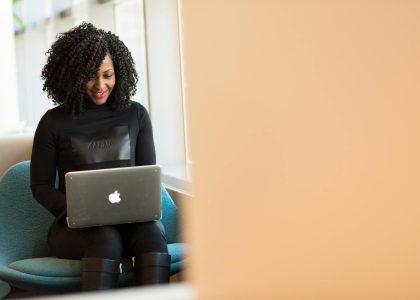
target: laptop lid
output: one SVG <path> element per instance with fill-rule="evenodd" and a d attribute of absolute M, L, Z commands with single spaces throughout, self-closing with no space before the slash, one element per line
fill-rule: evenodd
<path fill-rule="evenodd" d="M 161 168 L 155 164 L 148 166 L 141 166 L 83 171 L 68 172 L 65 176 L 66 188 L 67 214 L 67 221 L 70 228 L 90 227 L 95 226 L 141 222 L 145 222 L 160 219 L 162 214 L 161 195 Z"/>

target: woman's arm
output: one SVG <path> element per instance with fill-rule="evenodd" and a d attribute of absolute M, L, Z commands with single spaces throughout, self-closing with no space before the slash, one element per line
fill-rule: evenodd
<path fill-rule="evenodd" d="M 56 166 L 57 158 L 55 137 L 53 131 L 53 127 L 47 113 L 45 114 L 40 121 L 36 130 L 34 138 L 31 160 L 31 188 L 33 195 L 37 201 L 50 211 L 53 215 L 58 216 L 65 210 L 66 204 L 65 194 L 55 188 L 56 174 Z"/>
<path fill-rule="evenodd" d="M 137 137 L 136 148 L 136 165 L 152 165 L 156 164 L 156 156 L 153 135 L 152 126 L 150 118 L 148 113 L 144 107 L 140 106 L 139 115 L 139 132 Z"/>

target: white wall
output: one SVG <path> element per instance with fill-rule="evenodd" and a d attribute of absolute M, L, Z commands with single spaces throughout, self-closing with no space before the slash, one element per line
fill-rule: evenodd
<path fill-rule="evenodd" d="M 1 127 L 13 125 L 18 121 L 18 109 L 17 86 L 15 53 L 14 38 L 14 31 L 12 15 L 12 1 L 2 1 L 0 9 L 0 40 L 3 46 L 0 57 L 0 65 L 2 70 L 0 73 L 0 89 L 1 93 L 0 102 L 0 133 L 1 131 Z"/>
<path fill-rule="evenodd" d="M 130 51 L 134 61 L 135 61 L 135 66 L 139 79 L 137 86 L 137 92 L 133 99 L 143 104 L 149 110 L 148 93 L 147 62 L 146 58 L 145 32 L 144 11 L 143 1 L 133 0 L 126 0 L 118 3 L 115 7 L 115 31 Z"/>
<path fill-rule="evenodd" d="M 102 29 L 106 31 L 110 31 L 115 32 L 115 21 L 114 6 L 111 4 L 93 4 L 89 6 L 88 14 L 88 18 L 83 21 L 89 21 L 93 23 L 97 27 Z M 79 25 L 78 23 L 74 26 Z"/>
<path fill-rule="evenodd" d="M 155 137 L 155 143 L 157 150 L 158 163 L 165 165 L 185 165 L 185 150 L 184 135 L 181 67 L 179 37 L 177 0 L 145 0 L 146 32 L 146 40 L 149 82 L 149 109 L 153 122 Z M 166 149 L 166 151 L 160 151 L 160 149 Z"/>
<path fill-rule="evenodd" d="M 17 49 L 17 53 L 19 60 L 17 65 L 19 68 L 19 80 L 18 85 L 20 93 L 19 97 L 20 109 L 19 120 L 25 120 L 28 126 L 34 128 L 37 124 L 40 118 L 45 111 L 53 106 L 52 102 L 42 90 L 43 84 L 41 77 L 42 69 L 46 62 L 46 58 L 45 53 L 49 47 L 47 37 L 47 27 L 37 27 L 28 30 L 23 34 L 17 35 L 15 41 Z"/>

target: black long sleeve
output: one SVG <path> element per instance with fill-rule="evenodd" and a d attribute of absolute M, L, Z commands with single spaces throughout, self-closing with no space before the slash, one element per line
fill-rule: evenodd
<path fill-rule="evenodd" d="M 138 165 L 148 165 L 156 163 L 156 158 L 151 121 L 145 108 L 139 103 L 131 102 L 129 108 L 121 112 L 114 112 L 107 106 L 91 106 L 77 118 L 72 117 L 63 107 L 59 106 L 46 112 L 40 121 L 35 133 L 31 161 L 31 187 L 34 198 L 56 216 L 63 215 L 66 207 L 65 186 L 64 175 L 70 171 L 122 167 Z M 58 174 L 58 185 L 56 188 L 56 174 Z"/>
<path fill-rule="evenodd" d="M 53 124 L 50 124 L 50 119 L 46 113 L 40 121 L 34 136 L 33 147 L 31 161 L 31 189 L 35 198 L 53 214 L 57 216 L 65 209 L 66 203 L 65 193 L 55 188 L 57 152 L 56 151 L 56 140 L 54 136 Z"/>
<path fill-rule="evenodd" d="M 151 165 L 156 164 L 156 158 L 153 134 L 151 121 L 148 114 L 146 113 L 142 115 L 139 115 L 140 123 L 140 127 L 139 132 L 137 137 L 136 150 L 136 165 Z"/>

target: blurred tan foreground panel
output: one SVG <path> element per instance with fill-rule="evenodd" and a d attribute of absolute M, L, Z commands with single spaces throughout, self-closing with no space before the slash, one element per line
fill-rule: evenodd
<path fill-rule="evenodd" d="M 181 0 L 186 81 L 193 162 L 194 198 L 186 208 L 186 237 L 192 248 L 188 277 L 197 287 L 200 299 L 420 299 L 420 16 L 420 0 L 379 1 Z"/>

